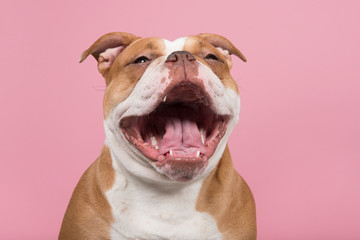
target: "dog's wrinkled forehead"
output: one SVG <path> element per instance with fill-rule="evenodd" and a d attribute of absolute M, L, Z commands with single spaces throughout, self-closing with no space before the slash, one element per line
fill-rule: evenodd
<path fill-rule="evenodd" d="M 133 49 L 130 51 L 134 51 L 134 49 L 142 50 L 143 51 L 147 49 L 152 50 L 162 50 L 163 55 L 168 55 L 175 51 L 179 51 L 183 50 L 186 46 L 190 51 L 192 46 L 194 50 L 196 48 L 194 47 L 199 47 L 204 46 L 204 40 L 194 37 L 190 36 L 188 37 L 182 37 L 172 41 L 165 39 L 155 37 L 143 38 L 138 38 L 133 41 L 128 47 L 128 49 Z"/>

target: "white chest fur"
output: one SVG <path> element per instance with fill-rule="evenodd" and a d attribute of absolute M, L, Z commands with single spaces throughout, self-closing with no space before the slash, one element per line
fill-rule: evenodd
<path fill-rule="evenodd" d="M 117 169 L 116 178 L 114 187 L 106 193 L 107 198 L 112 208 L 112 212 L 114 221 L 111 227 L 111 239 L 116 240 L 128 239 L 139 240 L 163 240 L 167 239 L 176 240 L 210 240 L 221 239 L 222 235 L 218 230 L 215 220 L 209 214 L 196 211 L 195 207 L 202 181 L 198 181 L 191 184 L 182 186 L 176 185 L 164 185 L 160 187 L 158 185 L 147 183 L 127 174 L 119 169 Z"/>

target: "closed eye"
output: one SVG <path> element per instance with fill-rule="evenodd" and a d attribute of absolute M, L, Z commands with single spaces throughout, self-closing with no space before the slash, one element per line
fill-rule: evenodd
<path fill-rule="evenodd" d="M 218 60 L 218 59 L 215 55 L 210 53 L 211 54 L 208 54 L 205 58 L 205 59 Z"/>
<path fill-rule="evenodd" d="M 132 62 L 135 64 L 142 63 L 144 63 L 150 60 L 148 58 L 144 56 L 141 56 L 137 58 Z"/>

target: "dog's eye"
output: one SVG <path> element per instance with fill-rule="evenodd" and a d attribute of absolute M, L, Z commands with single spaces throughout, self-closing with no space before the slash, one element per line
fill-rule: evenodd
<path fill-rule="evenodd" d="M 215 55 L 210 53 L 211 54 L 208 54 L 205 58 L 205 59 L 218 60 L 218 59 Z"/>
<path fill-rule="evenodd" d="M 150 60 L 146 57 L 144 56 L 140 56 L 142 57 L 139 57 L 133 61 L 134 64 L 143 63 L 147 62 L 148 61 Z"/>

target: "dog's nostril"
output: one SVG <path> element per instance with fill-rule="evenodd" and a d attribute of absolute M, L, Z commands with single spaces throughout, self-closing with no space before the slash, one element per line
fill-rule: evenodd
<path fill-rule="evenodd" d="M 166 62 L 174 62 L 178 61 L 178 59 L 177 52 L 174 52 L 172 53 L 167 57 Z"/>
<path fill-rule="evenodd" d="M 190 53 L 186 53 L 186 56 L 189 61 L 193 61 L 196 60 L 194 56 Z"/>

